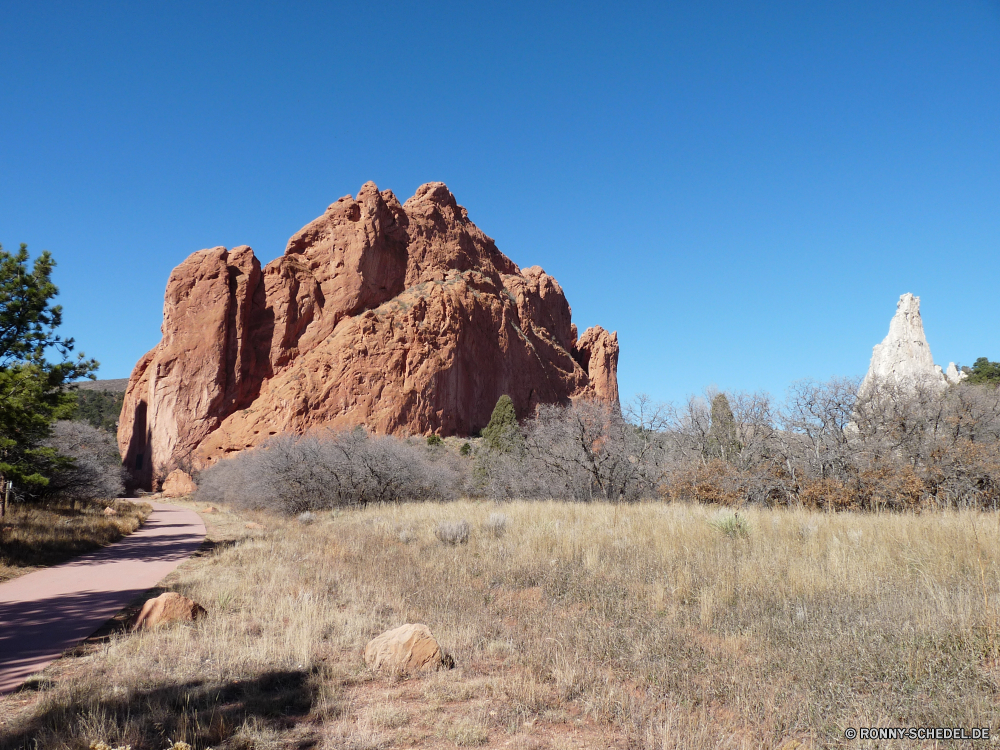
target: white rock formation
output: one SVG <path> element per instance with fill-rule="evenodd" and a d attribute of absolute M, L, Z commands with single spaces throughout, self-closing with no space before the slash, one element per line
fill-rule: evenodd
<path fill-rule="evenodd" d="M 907 292 L 900 297 L 896 313 L 892 319 L 887 337 L 879 344 L 874 347 L 870 367 L 861 387 L 862 392 L 873 379 L 893 379 L 899 382 L 920 383 L 943 388 L 950 383 L 956 383 L 965 378 L 965 373 L 960 373 L 954 363 L 950 363 L 946 374 L 941 367 L 935 365 L 924 331 L 919 309 L 919 298 Z"/>
<path fill-rule="evenodd" d="M 958 370 L 954 362 L 950 362 L 948 367 L 944 374 L 947 380 L 952 384 L 956 384 L 967 378 L 969 376 L 966 372 Z"/>

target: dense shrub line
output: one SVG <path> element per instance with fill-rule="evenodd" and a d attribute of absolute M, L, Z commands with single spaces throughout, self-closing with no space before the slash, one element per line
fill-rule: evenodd
<path fill-rule="evenodd" d="M 872 381 L 860 393 L 858 380 L 834 379 L 824 383 L 803 380 L 792 387 L 784 403 L 776 406 L 767 394 L 729 394 L 726 400 L 732 414 L 729 438 L 720 442 L 707 399 L 692 399 L 681 409 L 670 412 L 670 427 L 663 432 L 665 458 L 659 492 L 663 497 L 737 505 L 748 502 L 830 509 L 895 510 L 940 507 L 996 508 L 1000 502 L 1000 392 L 995 385 L 957 385 L 943 390 L 928 383 Z"/>
<path fill-rule="evenodd" d="M 1000 502 L 1000 390 L 994 385 L 959 385 L 943 390 L 926 384 L 889 381 L 868 383 L 860 394 L 858 380 L 834 379 L 824 383 L 801 381 L 779 405 L 766 393 L 705 393 L 680 405 L 656 404 L 642 396 L 622 410 L 608 404 L 582 401 L 566 406 L 540 406 L 532 418 L 517 423 L 509 398 L 500 399 L 490 425 L 471 449 L 458 451 L 438 441 L 368 436 L 364 431 L 276 437 L 257 450 L 243 452 L 204 471 L 199 478 L 199 499 L 296 514 L 311 510 L 373 503 L 455 498 L 464 494 L 499 501 L 520 498 L 629 501 L 657 498 L 739 505 L 747 503 L 865 510 L 958 507 L 996 508 Z"/>
<path fill-rule="evenodd" d="M 389 437 L 372 437 L 360 429 L 348 432 L 331 432 L 305 436 L 285 435 L 273 438 L 260 448 L 239 453 L 212 466 L 198 477 L 198 499 L 210 502 L 225 502 L 250 509 L 269 509 L 291 514 L 343 506 L 362 506 L 372 503 L 456 498 L 462 493 L 465 476 L 460 465 L 464 461 L 444 449 Z"/>

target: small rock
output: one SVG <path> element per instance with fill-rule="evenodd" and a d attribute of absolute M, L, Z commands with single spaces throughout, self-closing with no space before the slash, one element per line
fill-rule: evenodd
<path fill-rule="evenodd" d="M 161 496 L 169 498 L 175 498 L 193 494 L 197 490 L 197 486 L 189 474 L 180 469 L 176 469 L 168 474 L 161 487 Z"/>
<path fill-rule="evenodd" d="M 259 523 L 253 522 L 248 522 L 245 524 L 245 528 L 249 529 L 262 530 L 266 528 L 265 526 Z"/>
<path fill-rule="evenodd" d="M 194 601 L 175 592 L 167 592 L 146 602 L 132 624 L 131 630 L 149 629 L 173 622 L 187 622 L 195 620 L 208 613 L 203 607 Z"/>
<path fill-rule="evenodd" d="M 209 506 L 207 507 L 201 511 L 201 513 L 210 514 L 218 512 L 218 510 L 213 506 Z"/>
<path fill-rule="evenodd" d="M 398 628 L 385 632 L 369 642 L 366 647 L 364 656 L 366 664 L 373 669 L 398 673 L 403 672 L 409 673 L 430 670 L 449 669 L 454 667 L 454 661 L 450 655 L 444 653 L 426 625 L 420 624 L 404 624 Z"/>
<path fill-rule="evenodd" d="M 104 509 L 103 514 L 106 516 L 114 516 L 118 515 L 117 510 L 112 507 L 108 507 Z"/>

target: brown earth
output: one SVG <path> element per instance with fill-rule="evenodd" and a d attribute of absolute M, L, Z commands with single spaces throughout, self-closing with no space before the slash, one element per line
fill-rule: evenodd
<path fill-rule="evenodd" d="M 556 280 L 537 267 L 520 269 L 479 229 L 443 183 L 426 183 L 404 204 L 369 181 L 355 198 L 344 196 L 291 238 L 283 255 L 262 268 L 248 246 L 197 251 L 172 271 L 166 290 L 162 341 L 138 362 L 128 383 L 118 436 L 122 457 L 138 485 L 150 489 L 176 468 L 200 467 L 280 433 L 365 426 L 375 433 L 469 435 L 486 425 L 499 395 L 510 394 L 519 416 L 529 415 L 538 404 L 593 398 L 617 401 L 618 336 L 596 325 L 578 336 L 565 295 Z"/>

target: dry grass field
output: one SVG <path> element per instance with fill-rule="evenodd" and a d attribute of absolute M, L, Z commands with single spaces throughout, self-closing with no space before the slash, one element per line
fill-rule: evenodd
<path fill-rule="evenodd" d="M 103 514 L 108 502 L 56 502 L 43 506 L 13 504 L 0 524 L 0 582 L 25 574 L 41 566 L 53 565 L 109 544 L 136 530 L 145 520 L 151 511 L 149 504 L 118 500 L 113 504 L 117 514 L 110 516 Z"/>
<path fill-rule="evenodd" d="M 455 503 L 390 506 L 317 514 L 315 522 L 223 511 L 206 516 L 211 544 L 163 584 L 203 603 L 210 616 L 194 624 L 138 634 L 114 633 L 50 667 L 40 689 L 0 700 L 0 748 L 89 748 L 93 742 L 158 750 L 182 740 L 196 749 L 305 748 L 356 750 L 383 748 L 684 748 L 933 747 L 933 743 L 846 741 L 844 728 L 877 725 L 994 727 L 1000 714 L 1000 516 L 976 512 L 868 515 L 749 509 L 732 512 L 686 504 Z M 362 650 L 372 636 L 406 622 L 425 622 L 458 663 L 453 670 L 411 679 L 373 674 L 363 665 Z M 440 523 L 464 520 L 472 526 L 468 543 L 449 546 L 434 535 Z"/>

